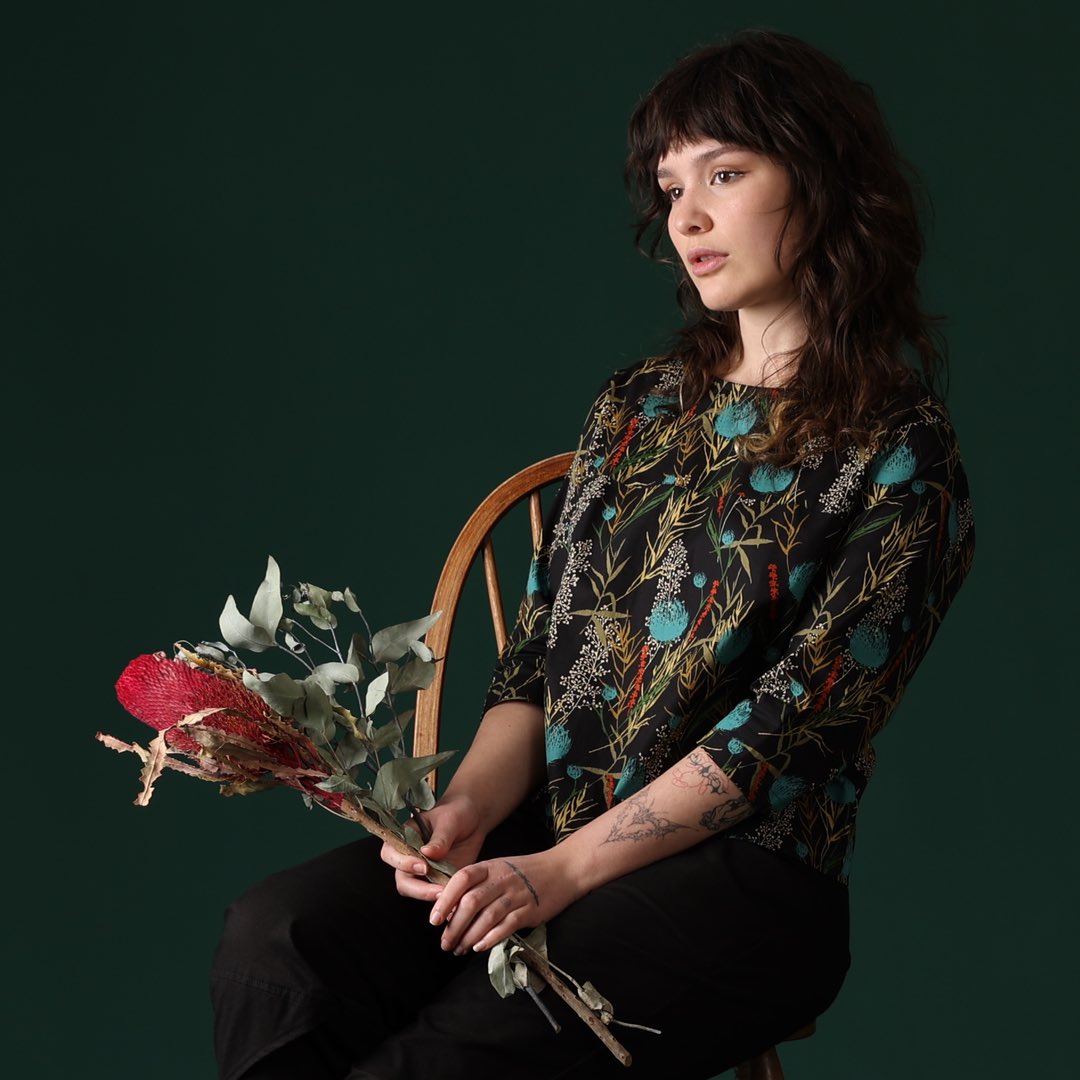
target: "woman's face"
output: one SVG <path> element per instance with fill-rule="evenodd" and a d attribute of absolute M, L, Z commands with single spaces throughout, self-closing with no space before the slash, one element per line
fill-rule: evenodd
<path fill-rule="evenodd" d="M 785 307 L 795 295 L 790 273 L 791 251 L 797 239 L 796 221 L 788 227 L 779 268 L 774 254 L 790 198 L 790 180 L 785 169 L 759 153 L 729 146 L 707 138 L 671 150 L 658 161 L 658 183 L 670 201 L 668 233 L 706 308 L 717 311 L 758 309 L 768 315 Z"/>

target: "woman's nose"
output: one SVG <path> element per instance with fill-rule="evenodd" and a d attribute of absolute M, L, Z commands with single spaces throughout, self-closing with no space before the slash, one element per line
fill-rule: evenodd
<path fill-rule="evenodd" d="M 673 223 L 680 233 L 687 235 L 705 231 L 710 227 L 711 221 L 697 193 L 687 188 L 674 204 L 671 216 Z"/>

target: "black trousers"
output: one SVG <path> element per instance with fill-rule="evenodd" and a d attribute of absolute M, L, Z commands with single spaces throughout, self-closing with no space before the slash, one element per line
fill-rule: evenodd
<path fill-rule="evenodd" d="M 608 883 L 573 904 L 548 924 L 548 957 L 580 982 L 590 981 L 613 1003 L 616 1018 L 662 1029 L 661 1035 L 615 1026 L 612 1030 L 635 1058 L 629 1074 L 550 989 L 541 996 L 563 1027 L 557 1034 L 524 992 L 501 999 L 488 981 L 486 953 L 455 957 L 439 948 L 441 929 L 428 925 L 429 904 L 397 895 L 391 869 L 378 858 L 380 842 L 367 837 L 267 878 L 229 907 L 212 974 L 216 1053 L 221 1080 L 442 1080 L 496 1076 L 538 1080 L 670 1076 L 708 1078 L 754 1055 L 820 1014 L 834 1000 L 849 965 L 847 888 L 749 842 L 721 835 Z M 551 840 L 516 814 L 489 837 L 481 858 L 538 850 Z"/>

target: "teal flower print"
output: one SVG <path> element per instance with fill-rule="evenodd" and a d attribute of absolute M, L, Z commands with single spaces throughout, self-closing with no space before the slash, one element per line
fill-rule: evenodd
<path fill-rule="evenodd" d="M 594 468 L 599 469 L 602 465 L 606 459 L 606 455 L 597 455 L 593 460 L 592 464 Z"/>
<path fill-rule="evenodd" d="M 566 775 L 570 778 L 574 780 L 580 779 L 582 775 L 582 769 L 576 765 L 569 765 L 566 769 Z"/>
<path fill-rule="evenodd" d="M 752 638 L 752 631 L 749 625 L 741 624 L 724 632 L 717 641 L 713 651 L 717 661 L 722 664 L 728 664 L 732 662 L 745 651 Z"/>
<path fill-rule="evenodd" d="M 664 475 L 663 479 L 662 484 L 670 486 L 675 484 L 676 479 L 675 474 L 669 473 Z"/>
<path fill-rule="evenodd" d="M 914 480 L 911 485 L 912 491 L 917 494 L 921 494 L 925 492 L 926 488 L 926 483 L 922 480 Z"/>
<path fill-rule="evenodd" d="M 797 564 L 789 573 L 788 586 L 793 597 L 797 600 L 802 600 L 812 579 L 818 567 L 818 563 L 814 561 Z"/>
<path fill-rule="evenodd" d="M 564 726 L 552 726 L 547 729 L 545 736 L 546 757 L 548 762 L 552 763 L 562 759 L 569 752 L 571 745 L 571 737 Z"/>
<path fill-rule="evenodd" d="M 752 700 L 748 699 L 741 702 L 731 710 L 716 724 L 714 731 L 733 731 L 741 727 L 749 720 L 753 705 Z"/>
<path fill-rule="evenodd" d="M 727 746 L 728 752 L 734 755 L 741 753 L 744 747 L 744 745 L 740 739 L 734 737 L 729 740 Z"/>
<path fill-rule="evenodd" d="M 733 530 L 724 530 L 721 535 L 721 540 L 723 544 L 728 545 L 733 544 L 735 537 Z"/>
<path fill-rule="evenodd" d="M 848 805 L 856 801 L 856 788 L 852 780 L 844 774 L 840 774 L 828 783 L 825 787 L 825 792 L 829 799 L 840 805 Z"/>
<path fill-rule="evenodd" d="M 695 586 L 699 588 L 703 587 L 706 583 L 707 579 L 707 575 L 701 572 L 694 573 L 693 580 Z"/>
<path fill-rule="evenodd" d="M 621 800 L 626 798 L 640 790 L 644 785 L 644 777 L 638 766 L 637 758 L 632 758 L 623 769 L 621 776 L 614 789 L 614 797 Z"/>
<path fill-rule="evenodd" d="M 644 414 L 650 418 L 654 418 L 658 415 L 668 415 L 669 411 L 668 407 L 678 404 L 678 396 L 662 396 L 650 393 L 643 399 L 642 406 Z"/>
<path fill-rule="evenodd" d="M 849 646 L 852 655 L 859 664 L 866 668 L 877 669 L 885 663 L 889 653 L 889 639 L 887 630 L 882 626 L 870 623 L 864 620 L 855 627 L 850 637 Z"/>
<path fill-rule="evenodd" d="M 781 775 L 775 779 L 769 791 L 769 802 L 773 810 L 780 810 L 796 799 L 808 786 L 805 780 L 796 776 Z"/>
<path fill-rule="evenodd" d="M 809 852 L 808 846 L 803 841 L 797 841 L 795 847 L 796 853 L 800 859 L 805 859 Z"/>
<path fill-rule="evenodd" d="M 542 565 L 535 557 L 530 562 L 526 591 L 530 594 L 539 593 L 545 594 L 549 586 L 549 580 L 546 565 Z"/>
<path fill-rule="evenodd" d="M 649 630 L 652 637 L 659 642 L 673 641 L 680 637 L 689 623 L 689 615 L 685 605 L 679 598 L 660 601 L 655 605 L 649 619 Z"/>
<path fill-rule="evenodd" d="M 751 473 L 749 478 L 751 487 L 758 492 L 766 493 L 783 491 L 790 485 L 795 475 L 795 470 L 788 468 L 778 468 L 768 464 L 756 466 Z"/>
<path fill-rule="evenodd" d="M 617 697 L 617 691 L 615 687 L 611 685 L 605 685 L 601 691 L 603 699 L 610 702 Z"/>
<path fill-rule="evenodd" d="M 714 422 L 714 428 L 717 434 L 727 438 L 731 438 L 750 432 L 759 419 L 759 414 L 754 401 L 747 400 L 732 403 L 720 411 Z"/>
<path fill-rule="evenodd" d="M 792 679 L 790 682 L 789 687 L 791 693 L 793 697 L 797 698 L 805 694 L 805 687 L 797 680 Z"/>
<path fill-rule="evenodd" d="M 616 515 L 616 508 L 610 505 L 606 505 L 603 507 L 602 514 L 604 520 L 609 521 Z"/>
<path fill-rule="evenodd" d="M 899 483 L 909 480 L 915 471 L 917 460 L 912 450 L 904 444 L 884 452 L 875 459 L 870 471 L 870 477 L 873 483 L 888 485 Z"/>

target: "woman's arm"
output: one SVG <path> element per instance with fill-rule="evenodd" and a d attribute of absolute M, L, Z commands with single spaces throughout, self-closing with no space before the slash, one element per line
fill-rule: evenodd
<path fill-rule="evenodd" d="M 431 839 L 419 849 L 426 857 L 463 867 L 474 862 L 486 835 L 542 783 L 545 770 L 543 708 L 527 701 L 511 700 L 494 705 L 485 713 L 471 746 L 437 805 L 423 815 L 431 828 Z M 398 893 L 433 902 L 443 889 L 425 880 L 426 865 L 402 855 L 387 843 L 381 852 L 382 859 L 395 868 Z"/>
<path fill-rule="evenodd" d="M 442 938 L 442 948 L 460 953 L 470 949 L 485 951 L 518 930 L 551 919 L 580 897 L 608 881 L 692 846 L 750 815 L 754 810 L 736 785 L 719 769 L 704 750 L 697 748 L 629 799 L 608 810 L 547 851 L 518 857 L 488 860 L 460 869 L 445 887 L 432 909 L 431 921 L 437 925 L 452 913 Z"/>

